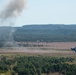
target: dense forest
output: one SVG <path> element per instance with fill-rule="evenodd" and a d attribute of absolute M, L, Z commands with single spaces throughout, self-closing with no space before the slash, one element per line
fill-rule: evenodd
<path fill-rule="evenodd" d="M 76 40 L 76 25 L 25 25 L 27 26 L 23 26 L 17 29 L 14 34 L 14 40 L 20 42 L 22 41 L 25 42 L 23 41 L 27 42 L 31 41 L 32 42 L 38 42 L 36 41 L 41 42 L 75 42 Z"/>
<path fill-rule="evenodd" d="M 4 56 L 1 56 L 0 65 L 0 72 L 1 74 L 9 72 L 13 75 L 18 75 L 16 74 L 21 75 L 41 75 L 45 73 L 46 75 L 57 72 L 59 73 L 59 75 L 61 74 L 66 75 L 76 75 L 76 64 L 72 63 L 76 61 L 75 60 L 74 58 L 67 58 L 69 57 L 63 58 L 65 57 L 58 57 L 60 58 L 56 57 L 44 56 L 18 56 L 14 58 L 10 58 L 10 59 Z"/>
<path fill-rule="evenodd" d="M 18 42 L 76 42 L 76 25 L 55 25 L 49 24 L 47 25 L 25 25 L 21 27 L 0 27 L 0 41 L 11 41 L 12 39 Z"/>

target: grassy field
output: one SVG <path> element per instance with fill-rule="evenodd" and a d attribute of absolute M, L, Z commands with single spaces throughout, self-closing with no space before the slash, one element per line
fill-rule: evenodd
<path fill-rule="evenodd" d="M 74 48 L 76 43 L 75 42 L 73 43 L 68 44 L 70 43 L 61 43 L 61 46 L 60 43 L 56 44 L 58 43 L 53 43 L 48 47 L 43 46 L 45 47 L 17 47 L 13 48 L 15 47 L 11 48 L 7 48 L 9 47 L 4 48 L 0 48 L 0 57 L 4 56 L 11 59 L 11 58 L 23 56 L 44 56 L 57 57 L 71 57 L 76 58 L 76 53 L 70 49 L 72 44 L 72 48 L 73 46 Z M 9 71 L 5 73 L 0 73 L 0 75 L 11 75 L 11 72 Z M 51 75 L 59 75 L 59 73 L 50 73 L 52 74 L 48 74 Z M 71 62 L 73 63 L 68 63 L 71 64 L 76 64 L 76 62 Z M 41 75 L 45 75 L 47 74 L 43 74 Z M 61 73 L 60 75 L 62 75 Z"/>
<path fill-rule="evenodd" d="M 67 49 L 62 49 L 64 48 L 60 49 L 56 48 L 58 49 L 50 47 L 18 47 L 16 48 L 0 48 L 0 57 L 2 55 L 11 56 L 9 57 L 14 57 L 15 55 L 19 56 L 18 55 L 26 56 L 29 55 L 27 56 L 36 55 L 50 56 L 53 56 L 56 57 L 54 56 L 59 57 L 76 57 L 76 53 L 70 49 L 69 48 Z"/>

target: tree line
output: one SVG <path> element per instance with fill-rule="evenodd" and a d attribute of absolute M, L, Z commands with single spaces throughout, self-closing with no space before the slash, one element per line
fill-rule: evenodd
<path fill-rule="evenodd" d="M 76 40 L 76 32 L 75 34 L 76 30 L 76 26 L 74 25 L 26 25 L 28 26 L 24 26 L 17 29 L 13 35 L 15 41 L 22 42 L 38 42 L 36 41 L 45 42 L 75 42 Z"/>
<path fill-rule="evenodd" d="M 76 42 L 76 25 L 56 25 L 48 24 L 50 25 L 47 24 L 45 25 L 28 25 L 20 27 L 0 27 L 0 47 L 2 47 L 3 46 L 5 42 L 11 42 L 13 38 L 13 40 L 13 41 L 18 42 Z M 9 39 L 11 34 L 12 34 L 12 38 L 10 39 Z"/>

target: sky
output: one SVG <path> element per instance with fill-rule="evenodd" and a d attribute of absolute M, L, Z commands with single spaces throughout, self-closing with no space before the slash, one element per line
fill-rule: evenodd
<path fill-rule="evenodd" d="M 25 7 L 22 13 L 16 20 L 16 21 L 15 25 L 18 26 L 26 25 L 33 24 L 76 24 L 76 0 L 27 0 L 27 4 L 26 9 Z M 5 5 L 10 1 L 8 0 L 0 0 L 0 12 L 4 7 L 5 9 Z"/>

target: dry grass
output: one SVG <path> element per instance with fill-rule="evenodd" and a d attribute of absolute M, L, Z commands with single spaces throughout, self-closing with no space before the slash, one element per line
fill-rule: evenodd
<path fill-rule="evenodd" d="M 50 43 L 41 43 L 46 45 L 47 44 L 47 46 L 41 47 L 24 47 L 10 48 L 6 47 L 8 48 L 0 48 L 0 55 L 2 55 L 11 56 L 20 54 L 21 55 L 42 55 L 46 56 L 44 55 L 49 56 L 63 57 L 76 57 L 76 53 L 72 51 L 71 52 L 71 47 L 75 47 L 76 46 L 76 42 L 52 42 Z"/>
<path fill-rule="evenodd" d="M 64 74 L 60 74 L 57 72 L 56 73 L 44 74 L 41 75 L 62 75 Z"/>

